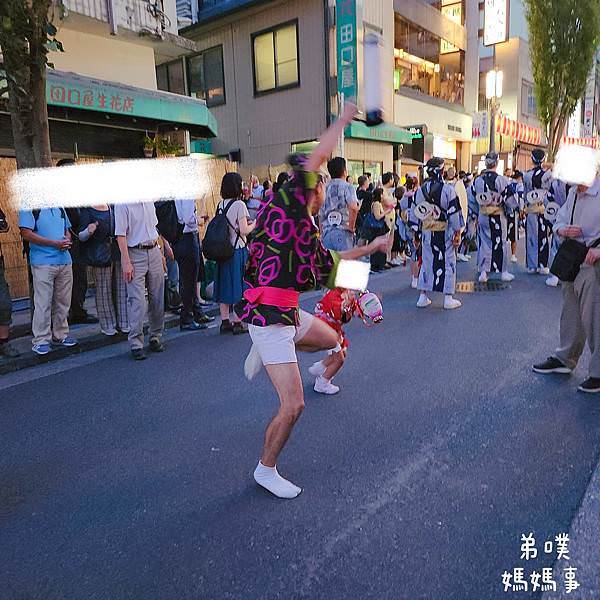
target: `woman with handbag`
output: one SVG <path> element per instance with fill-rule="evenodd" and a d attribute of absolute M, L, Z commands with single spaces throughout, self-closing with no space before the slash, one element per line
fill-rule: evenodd
<path fill-rule="evenodd" d="M 600 226 L 600 176 L 591 187 L 581 186 L 571 188 L 567 201 L 558 212 L 553 230 L 563 241 L 559 247 L 552 265 L 552 272 L 563 281 L 563 303 L 560 324 L 560 344 L 554 354 L 545 361 L 532 367 L 535 372 L 545 374 L 570 374 L 575 368 L 587 342 L 591 351 L 588 378 L 578 386 L 578 390 L 587 393 L 600 393 L 600 331 L 598 327 L 600 320 Z"/>
<path fill-rule="evenodd" d="M 92 268 L 95 282 L 96 307 L 102 333 L 108 336 L 114 336 L 117 332 L 129 333 L 130 329 L 128 317 L 126 285 L 121 273 L 120 254 L 115 238 L 115 221 L 113 208 L 105 204 L 83 208 L 80 212 L 80 224 L 81 230 L 78 237 L 81 243 L 81 250 L 84 263 Z"/>

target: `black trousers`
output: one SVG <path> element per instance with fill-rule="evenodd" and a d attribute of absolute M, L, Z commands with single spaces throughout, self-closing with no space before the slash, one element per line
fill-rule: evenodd
<path fill-rule="evenodd" d="M 202 313 L 197 293 L 197 283 L 201 260 L 199 239 L 197 232 L 183 234 L 182 238 L 172 245 L 174 255 L 179 268 L 179 287 L 183 305 L 180 314 L 180 324 L 186 324 L 191 323 L 195 315 L 201 315 Z"/>
<path fill-rule="evenodd" d="M 87 312 L 84 308 L 84 304 L 88 287 L 87 272 L 87 266 L 82 263 L 78 246 L 78 242 L 74 241 L 73 247 L 71 251 L 73 275 L 73 282 L 71 302 L 69 313 L 71 317 L 83 316 Z"/>

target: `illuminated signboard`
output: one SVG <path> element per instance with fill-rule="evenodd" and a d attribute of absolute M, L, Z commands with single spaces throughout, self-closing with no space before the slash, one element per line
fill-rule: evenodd
<path fill-rule="evenodd" d="M 484 9 L 484 46 L 490 46 L 507 41 L 509 30 L 509 7 L 508 0 L 485 0 Z"/>
<path fill-rule="evenodd" d="M 459 3 L 446 4 L 441 7 L 442 14 L 450 20 L 462 26 L 462 2 L 457 2 Z M 459 51 L 459 48 L 444 39 L 440 39 L 440 54 L 446 54 Z"/>

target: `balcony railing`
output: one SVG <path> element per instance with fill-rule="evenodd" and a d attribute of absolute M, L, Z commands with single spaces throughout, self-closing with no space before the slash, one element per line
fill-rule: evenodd
<path fill-rule="evenodd" d="M 110 24 L 113 33 L 117 33 L 118 28 L 123 28 L 139 34 L 147 34 L 162 37 L 171 24 L 165 12 L 162 0 L 62 0 L 62 4 L 66 11 L 78 14 Z"/>

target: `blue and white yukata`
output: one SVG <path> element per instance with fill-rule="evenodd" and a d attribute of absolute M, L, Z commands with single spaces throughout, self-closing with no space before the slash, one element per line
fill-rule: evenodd
<path fill-rule="evenodd" d="M 407 190 L 400 201 L 400 219 L 398 219 L 398 225 L 400 236 L 406 243 L 411 254 L 411 262 L 418 262 L 419 258 L 415 243 L 415 239 L 419 228 L 419 224 L 411 221 L 411 211 L 416 199 L 416 192 Z"/>
<path fill-rule="evenodd" d="M 507 273 L 511 252 L 510 243 L 508 239 L 508 229 L 507 214 L 511 214 L 518 209 L 519 203 L 515 184 L 505 177 L 497 174 L 494 170 L 486 170 L 477 177 L 468 191 L 469 197 L 469 210 L 477 216 L 478 249 L 477 262 L 479 273 Z"/>
<path fill-rule="evenodd" d="M 548 193 L 552 179 L 550 171 L 546 171 L 539 165 L 524 174 L 524 208 L 526 215 L 526 260 L 527 268 L 531 271 L 549 268 L 551 227 L 545 216 Z"/>
<path fill-rule="evenodd" d="M 456 286 L 456 250 L 453 244 L 454 236 L 464 228 L 464 221 L 459 199 L 456 194 L 454 186 L 450 184 L 445 184 L 440 177 L 428 179 L 416 193 L 415 202 L 411 208 L 409 220 L 413 223 L 417 223 L 421 238 L 422 264 L 417 287 L 422 292 L 439 292 L 448 295 L 454 295 Z"/>

